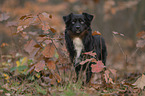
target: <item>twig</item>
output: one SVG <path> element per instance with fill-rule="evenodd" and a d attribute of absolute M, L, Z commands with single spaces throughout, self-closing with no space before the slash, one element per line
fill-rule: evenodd
<path fill-rule="evenodd" d="M 127 64 L 127 56 L 123 50 L 120 44 L 119 42 L 118 44 L 118 41 L 115 35 L 113 33 L 113 36 L 119 47 L 122 53 L 125 57 L 124 58 Z"/>

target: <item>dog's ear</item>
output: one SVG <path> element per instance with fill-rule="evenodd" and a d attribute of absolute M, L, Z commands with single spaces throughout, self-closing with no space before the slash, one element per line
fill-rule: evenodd
<path fill-rule="evenodd" d="M 91 22 L 92 21 L 94 16 L 87 13 L 81 13 Z"/>
<path fill-rule="evenodd" d="M 64 16 L 63 15 L 63 19 L 66 24 L 69 20 L 70 22 L 71 16 L 74 14 L 72 13 L 68 14 L 70 15 Z"/>

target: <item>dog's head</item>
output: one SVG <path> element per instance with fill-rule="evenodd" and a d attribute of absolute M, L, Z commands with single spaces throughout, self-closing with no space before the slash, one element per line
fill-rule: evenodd
<path fill-rule="evenodd" d="M 87 14 L 89 13 L 75 14 L 72 13 L 66 16 L 63 16 L 64 21 L 66 25 L 66 29 L 71 31 L 72 32 L 76 34 L 81 34 L 81 33 L 89 28 L 92 20 L 93 19 L 93 15 Z"/>

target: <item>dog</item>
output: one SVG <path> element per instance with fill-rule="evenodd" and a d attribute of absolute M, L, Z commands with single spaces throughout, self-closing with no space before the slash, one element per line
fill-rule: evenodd
<path fill-rule="evenodd" d="M 87 55 L 84 59 L 84 54 L 81 53 L 83 53 L 92 51 L 96 52 L 96 60 L 103 60 L 101 61 L 105 64 L 106 63 L 107 51 L 105 43 L 105 41 L 101 35 L 92 35 L 91 22 L 93 19 L 93 15 L 87 13 L 77 14 L 70 13 L 69 15 L 65 16 L 63 16 L 63 20 L 64 20 L 66 26 L 65 33 L 65 38 L 67 50 L 69 53 L 70 59 L 73 64 L 74 64 L 75 70 L 77 77 L 77 81 L 78 79 L 80 70 L 85 70 L 86 68 L 86 82 L 87 84 L 90 80 L 92 75 L 91 66 L 92 62 L 87 63 L 83 65 L 80 65 L 80 62 L 84 60 L 89 58 Z"/>

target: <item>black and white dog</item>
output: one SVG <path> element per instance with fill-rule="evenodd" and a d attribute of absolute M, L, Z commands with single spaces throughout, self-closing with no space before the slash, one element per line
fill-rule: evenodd
<path fill-rule="evenodd" d="M 88 83 L 89 82 L 92 75 L 91 66 L 92 63 L 89 63 L 89 65 L 86 64 L 82 65 L 78 64 L 83 60 L 84 60 L 84 53 L 83 55 L 82 53 L 93 51 L 97 53 L 96 58 L 98 60 L 102 60 L 102 61 L 105 65 L 107 54 L 107 52 L 105 42 L 102 36 L 98 35 L 93 36 L 92 33 L 91 27 L 90 27 L 92 19 L 93 19 L 93 15 L 87 14 L 89 13 L 75 14 L 72 13 L 66 16 L 63 16 L 64 21 L 66 25 L 65 34 L 65 36 L 66 46 L 70 56 L 72 63 L 74 63 L 75 70 L 77 75 L 77 80 L 78 78 L 80 69 L 81 71 L 81 66 L 83 71 L 84 70 L 86 69 L 86 83 Z M 90 58 L 85 58 L 85 59 L 89 59 Z"/>

